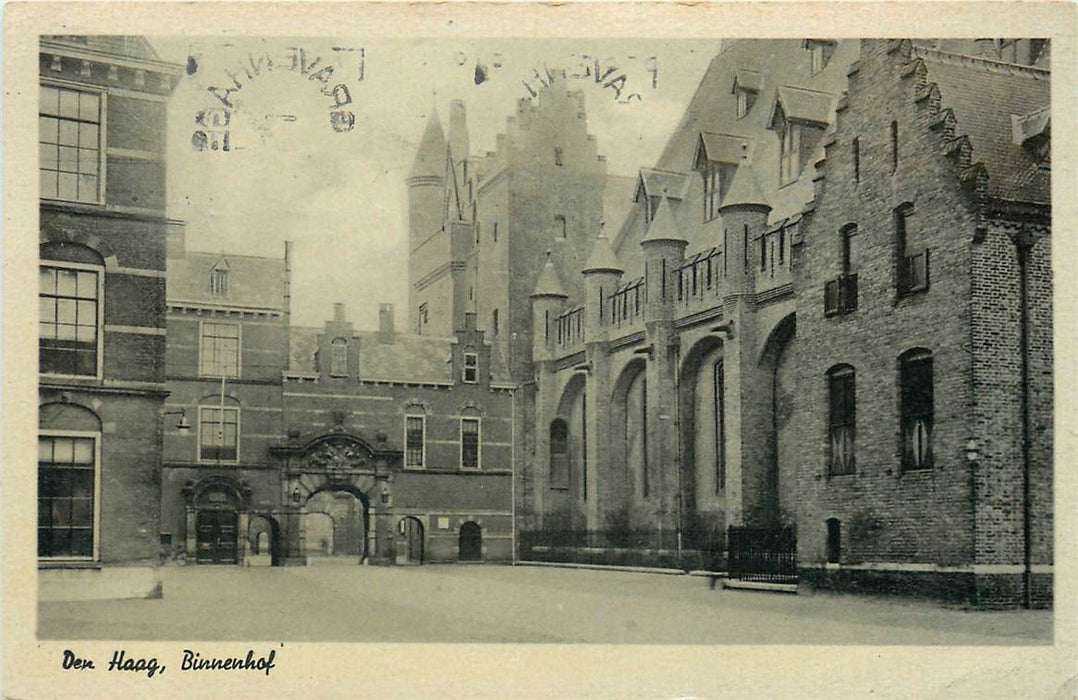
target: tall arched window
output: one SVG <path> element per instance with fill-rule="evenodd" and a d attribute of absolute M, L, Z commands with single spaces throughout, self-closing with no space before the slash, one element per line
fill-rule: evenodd
<path fill-rule="evenodd" d="M 550 451 L 549 484 L 551 489 L 566 489 L 568 485 L 568 426 L 565 420 L 557 418 L 551 422 L 549 429 L 549 447 Z"/>
<path fill-rule="evenodd" d="M 714 423 L 716 464 L 715 486 L 716 494 L 725 488 L 726 470 L 725 437 L 725 412 L 724 365 L 721 360 L 714 363 L 713 368 Z"/>
<path fill-rule="evenodd" d="M 919 348 L 910 350 L 899 357 L 899 374 L 901 409 L 901 424 L 903 468 L 908 470 L 929 468 L 933 467 L 932 438 L 934 418 L 933 363 L 931 351 Z"/>
<path fill-rule="evenodd" d="M 856 414 L 855 369 L 848 365 L 836 365 L 827 371 L 828 397 L 829 452 L 828 467 L 828 475 L 852 474 L 855 470 L 855 434 Z"/>
<path fill-rule="evenodd" d="M 347 341 L 343 338 L 336 338 L 331 343 L 331 352 L 330 375 L 334 377 L 344 377 L 348 375 L 348 348 Z"/>

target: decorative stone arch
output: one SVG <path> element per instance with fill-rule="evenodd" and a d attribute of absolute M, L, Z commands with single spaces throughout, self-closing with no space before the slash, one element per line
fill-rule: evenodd
<path fill-rule="evenodd" d="M 50 230 L 41 229 L 39 237 L 39 246 L 44 247 L 51 244 L 73 244 L 84 247 L 92 251 L 101 258 L 101 264 L 107 269 L 114 269 L 119 267 L 118 258 L 115 252 L 106 240 L 96 234 L 84 231 L 74 231 L 64 228 Z"/>
<path fill-rule="evenodd" d="M 678 379 L 678 415 L 681 449 L 680 479 L 685 545 L 691 548 L 698 546 L 723 526 L 716 511 L 704 517 L 704 510 L 715 511 L 724 491 L 727 465 L 724 457 L 727 433 L 723 398 L 725 394 L 725 375 L 722 357 L 725 342 L 718 335 L 705 335 L 691 345 L 680 363 Z M 703 507 L 707 501 L 712 501 L 709 509 Z"/>
<path fill-rule="evenodd" d="M 60 399 L 55 401 L 46 401 L 39 406 L 39 429 L 66 430 L 74 430 L 100 433 L 102 429 L 102 422 L 100 416 L 90 407 L 77 403 L 72 403 L 62 395 Z"/>

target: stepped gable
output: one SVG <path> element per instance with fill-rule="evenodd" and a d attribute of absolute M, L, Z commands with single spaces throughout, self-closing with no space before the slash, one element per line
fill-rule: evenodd
<path fill-rule="evenodd" d="M 960 164 L 971 170 L 984 170 L 987 197 L 1048 205 L 1051 200 L 1050 173 L 1034 152 L 1015 138 L 1015 122 L 1029 118 L 1035 129 L 1048 130 L 1049 121 L 1035 118 L 1050 106 L 1050 72 L 1042 69 L 947 53 L 933 49 L 913 47 L 910 56 L 917 63 L 913 68 L 924 82 L 924 95 L 930 97 L 937 94 L 946 136 L 951 136 L 952 149 L 969 151 L 960 155 Z"/>

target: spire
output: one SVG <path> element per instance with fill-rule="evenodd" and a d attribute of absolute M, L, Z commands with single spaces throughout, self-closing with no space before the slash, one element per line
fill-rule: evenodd
<path fill-rule="evenodd" d="M 749 165 L 743 164 L 737 168 L 731 185 L 721 204 L 720 209 L 731 206 L 742 205 L 769 206 Z"/>
<path fill-rule="evenodd" d="M 410 174 L 409 178 L 424 177 L 443 177 L 445 172 L 446 148 L 447 144 L 437 112 L 436 106 L 432 104 L 429 118 L 418 149 Z"/>
<path fill-rule="evenodd" d="M 547 258 L 546 262 L 540 273 L 535 289 L 530 297 L 553 297 L 568 298 L 561 284 L 551 258 L 551 250 L 546 251 Z"/>
<path fill-rule="evenodd" d="M 681 234 L 673 214 L 672 207 L 664 191 L 661 199 L 656 209 L 656 214 L 640 243 L 648 243 L 658 241 L 668 241 L 680 243 L 688 243 Z"/>
<path fill-rule="evenodd" d="M 584 274 L 595 272 L 615 272 L 620 274 L 624 272 L 619 263 L 610 241 L 605 234 L 601 224 L 599 234 L 593 246 L 592 251 L 582 272 Z"/>

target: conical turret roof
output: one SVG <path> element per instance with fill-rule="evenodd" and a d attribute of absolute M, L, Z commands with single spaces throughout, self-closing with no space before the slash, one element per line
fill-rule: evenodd
<path fill-rule="evenodd" d="M 655 217 L 651 222 L 641 242 L 641 244 L 659 241 L 667 241 L 683 243 L 688 243 L 680 232 L 676 221 L 673 215 L 672 206 L 664 194 L 657 207 Z"/>
<path fill-rule="evenodd" d="M 592 251 L 582 272 L 585 274 L 593 272 L 613 272 L 620 273 L 624 272 L 613 249 L 610 241 L 602 230 L 601 230 L 593 246 Z"/>
<path fill-rule="evenodd" d="M 409 177 L 440 177 L 444 176 L 446 165 L 446 152 L 447 144 L 437 111 L 436 107 L 432 105 L 431 112 L 416 155 Z"/>
<path fill-rule="evenodd" d="M 540 273 L 535 289 L 531 295 L 533 297 L 555 297 L 568 298 L 559 279 L 551 258 L 549 249 L 547 252 L 547 259 Z"/>
<path fill-rule="evenodd" d="M 751 166 L 745 164 L 738 166 L 731 185 L 721 204 L 720 209 L 738 205 L 746 205 L 769 206 L 752 171 Z"/>

